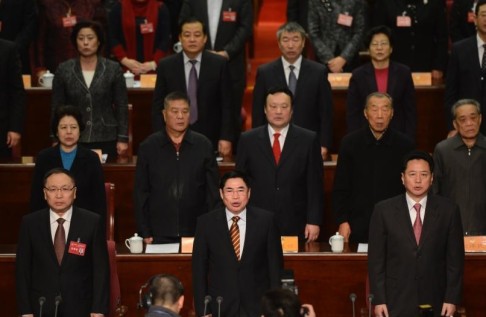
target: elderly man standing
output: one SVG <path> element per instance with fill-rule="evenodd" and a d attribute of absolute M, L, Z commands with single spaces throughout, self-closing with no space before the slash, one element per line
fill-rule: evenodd
<path fill-rule="evenodd" d="M 180 92 L 172 92 L 165 96 L 163 113 L 166 127 L 153 134 L 141 143 L 138 154 L 135 177 L 134 196 L 135 212 L 138 232 L 144 239 L 144 243 L 166 243 L 179 242 L 181 237 L 194 236 L 197 217 L 215 207 L 218 200 L 218 184 L 219 174 L 216 160 L 211 143 L 208 138 L 188 128 L 190 115 L 189 102 L 187 96 Z"/>
<path fill-rule="evenodd" d="M 364 112 L 368 125 L 345 136 L 341 142 L 333 188 L 333 208 L 336 218 L 336 222 L 339 226 L 339 233 L 344 236 L 345 240 L 357 243 L 366 243 L 368 239 L 368 227 L 374 204 L 379 201 L 403 193 L 403 187 L 399 178 L 402 168 L 402 159 L 404 155 L 414 148 L 414 144 L 407 136 L 388 127 L 393 116 L 393 108 L 392 99 L 388 94 L 375 92 L 368 95 Z"/>
<path fill-rule="evenodd" d="M 436 147 L 434 152 L 435 168 L 434 172 L 435 180 L 433 188 L 435 193 L 449 198 L 459 205 L 462 218 L 464 235 L 486 235 L 486 229 L 486 187 L 486 137 L 480 133 L 480 128 L 482 119 L 479 102 L 472 99 L 463 99 L 456 102 L 452 108 L 453 124 L 458 133 L 454 136 L 440 142 Z"/>

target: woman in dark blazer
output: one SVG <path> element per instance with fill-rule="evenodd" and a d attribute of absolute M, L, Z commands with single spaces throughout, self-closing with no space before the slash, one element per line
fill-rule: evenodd
<path fill-rule="evenodd" d="M 128 106 L 126 85 L 122 70 L 118 63 L 111 61 L 99 56 L 104 42 L 103 31 L 99 23 L 91 21 L 86 21 L 75 24 L 70 40 L 79 52 L 79 57 L 66 61 L 58 66 L 53 83 L 51 110 L 53 114 L 58 106 L 69 104 L 78 107 L 81 111 L 86 128 L 81 135 L 79 142 L 90 149 L 101 149 L 103 153 L 108 154 L 108 158 L 125 154 L 128 147 Z"/>
<path fill-rule="evenodd" d="M 353 71 L 349 86 L 346 107 L 347 129 L 348 133 L 359 129 L 368 124 L 363 112 L 366 102 L 367 97 L 370 93 L 377 92 L 387 93 L 392 97 L 394 114 L 389 126 L 409 136 L 411 140 L 415 140 L 417 123 L 416 99 L 414 86 L 411 74 L 410 68 L 405 65 L 390 60 L 390 56 L 393 50 L 393 40 L 390 29 L 385 26 L 378 26 L 371 29 L 364 41 L 369 50 L 371 61 L 358 68 Z"/>
<path fill-rule="evenodd" d="M 76 198 L 74 204 L 79 207 L 100 214 L 103 224 L 106 217 L 106 199 L 105 195 L 103 170 L 98 155 L 94 152 L 79 145 L 78 142 L 81 132 L 84 128 L 81 113 L 77 107 L 71 106 L 64 106 L 57 109 L 52 124 L 52 132 L 56 137 L 58 141 L 57 145 L 43 150 L 36 157 L 32 183 L 30 206 L 31 212 L 48 207 L 43 193 L 44 183 L 44 175 L 53 168 L 62 167 L 68 170 L 74 175 L 76 182 Z"/>

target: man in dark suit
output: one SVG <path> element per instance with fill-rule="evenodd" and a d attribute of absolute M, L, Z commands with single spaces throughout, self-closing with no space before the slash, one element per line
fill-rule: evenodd
<path fill-rule="evenodd" d="M 57 168 L 47 172 L 44 181 L 44 193 L 49 207 L 24 216 L 20 229 L 16 260 L 16 295 L 19 312 L 22 316 L 36 316 L 42 306 L 43 316 L 53 316 L 57 308 L 59 317 L 102 317 L 108 313 L 109 297 L 109 266 L 104 229 L 99 215 L 72 205 L 76 196 L 75 180 L 68 170 Z"/>
<path fill-rule="evenodd" d="M 184 0 L 181 9 L 179 19 L 183 20 L 191 16 L 197 17 L 207 27 L 209 39 L 206 43 L 206 48 L 214 53 L 222 56 L 227 59 L 230 73 L 231 83 L 233 118 L 235 123 L 234 130 L 237 139 L 241 129 L 241 108 L 246 82 L 247 65 L 245 55 L 245 45 L 247 40 L 251 37 L 253 28 L 253 12 L 251 0 L 223 0 L 219 1 L 207 0 Z"/>
<path fill-rule="evenodd" d="M 473 99 L 479 101 L 484 111 L 486 104 L 486 95 L 485 91 L 486 79 L 486 60 L 484 60 L 485 50 L 483 46 L 486 42 L 486 0 L 479 0 L 476 5 L 475 10 L 475 22 L 477 34 L 453 44 L 449 61 L 446 80 L 445 99 L 445 112 L 447 125 L 451 131 L 449 137 L 456 133 L 452 125 L 453 119 L 451 113 L 452 106 L 460 99 Z M 481 127 L 481 133 L 486 135 L 486 120 L 483 120 Z"/>
<path fill-rule="evenodd" d="M 177 91 L 169 94 L 165 97 L 163 114 L 165 122 L 165 127 L 152 135 L 142 142 L 139 148 L 135 175 L 134 202 L 137 230 L 146 243 L 164 243 L 179 242 L 181 237 L 194 236 L 197 217 L 213 209 L 219 201 L 218 192 L 218 185 L 219 173 L 216 159 L 210 141 L 204 135 L 188 129 L 190 113 L 189 103 L 186 94 Z"/>
<path fill-rule="evenodd" d="M 394 114 L 392 99 L 388 94 L 375 92 L 367 97 L 364 115 L 368 122 L 368 126 L 364 127 L 345 136 L 341 142 L 334 181 L 332 199 L 336 222 L 339 226 L 338 231 L 345 239 L 355 243 L 366 243 L 368 239 L 369 222 L 375 203 L 394 196 L 403 193 L 403 187 L 399 180 L 402 169 L 401 161 L 404 155 L 414 148 L 413 142 L 405 135 L 389 127 L 390 122 Z"/>
<path fill-rule="evenodd" d="M 415 90 L 410 69 L 408 66 L 390 60 L 390 56 L 393 50 L 393 41 L 391 30 L 385 26 L 379 26 L 371 28 L 366 37 L 365 42 L 370 55 L 371 61 L 358 68 L 353 71 L 349 86 L 346 102 L 346 107 L 347 129 L 348 133 L 359 129 L 368 124 L 363 114 L 363 110 L 366 103 L 366 99 L 369 94 L 376 91 L 389 93 L 393 100 L 393 117 L 390 123 L 390 127 L 407 135 L 410 139 L 415 140 L 417 123 L 417 116 Z"/>
<path fill-rule="evenodd" d="M 302 51 L 305 45 L 306 32 L 298 23 L 290 22 L 280 27 L 277 32 L 278 44 L 281 51 L 282 57 L 261 66 L 257 69 L 256 80 L 253 93 L 252 126 L 257 127 L 267 123 L 264 112 L 267 91 L 271 88 L 288 86 L 294 96 L 293 111 L 293 123 L 317 133 L 321 146 L 321 154 L 325 160 L 332 138 L 332 104 L 330 84 L 327 78 L 327 68 L 323 65 L 302 57 Z"/>
<path fill-rule="evenodd" d="M 461 299 L 464 264 L 464 246 L 459 208 L 451 200 L 428 193 L 432 184 L 434 163 L 432 157 L 427 152 L 413 151 L 404 158 L 404 167 L 401 178 L 407 193 L 382 201 L 376 205 L 371 219 L 368 255 L 368 266 L 370 285 L 370 292 L 374 294 L 375 316 L 419 316 L 419 305 L 427 304 L 432 306 L 434 316 L 453 316 Z"/>
<path fill-rule="evenodd" d="M 10 157 L 12 147 L 17 145 L 20 141 L 24 118 L 25 108 L 25 93 L 22 80 L 21 63 L 14 43 L 0 39 L 0 157 Z"/>
<path fill-rule="evenodd" d="M 297 236 L 308 241 L 315 241 L 318 237 L 323 214 L 323 166 L 319 143 L 316 133 L 290 123 L 292 116 L 292 94 L 287 87 L 270 89 L 267 93 L 265 108 L 266 119 L 268 124 L 243 133 L 240 140 L 236 162 L 236 168 L 246 172 L 249 176 L 252 183 L 253 193 L 249 204 L 274 212 L 283 236 Z"/>
<path fill-rule="evenodd" d="M 222 57 L 205 50 L 204 46 L 207 40 L 207 33 L 205 25 L 199 20 L 194 18 L 188 18 L 182 22 L 180 26 L 179 39 L 182 45 L 183 51 L 160 60 L 157 71 L 157 77 L 152 108 L 152 123 L 154 132 L 161 130 L 164 124 L 161 114 L 164 98 L 170 93 L 176 91 L 183 91 L 188 93 L 192 107 L 191 116 L 191 129 L 204 135 L 211 140 L 214 148 L 222 157 L 229 157 L 231 153 L 231 144 L 234 139 L 234 121 L 231 102 L 231 92 L 230 79 L 226 60 Z M 190 87 L 191 73 L 194 66 L 197 84 L 196 92 L 192 96 Z"/>
<path fill-rule="evenodd" d="M 265 291 L 280 286 L 280 276 L 283 266 L 283 256 L 279 233 L 272 213 L 268 211 L 247 205 L 250 195 L 250 186 L 246 175 L 238 171 L 230 171 L 223 176 L 220 183 L 220 195 L 226 208 L 217 209 L 199 218 L 197 223 L 192 260 L 192 268 L 194 295 L 194 303 L 197 317 L 210 314 L 214 316 L 255 317 L 260 316 L 260 304 L 261 298 Z M 206 305 L 205 295 L 210 295 L 213 299 L 210 304 Z M 217 300 L 220 295 L 223 301 Z"/>

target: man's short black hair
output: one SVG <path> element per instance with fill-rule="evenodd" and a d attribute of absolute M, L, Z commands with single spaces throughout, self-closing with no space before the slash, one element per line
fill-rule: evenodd
<path fill-rule="evenodd" d="M 194 16 L 190 16 L 184 19 L 179 23 L 179 27 L 178 34 L 181 35 L 182 33 L 183 26 L 186 24 L 195 23 L 200 23 L 202 26 L 202 31 L 204 35 L 207 35 L 207 28 L 203 21 Z"/>
<path fill-rule="evenodd" d="M 283 93 L 289 96 L 290 97 L 291 105 L 292 108 L 293 104 L 293 99 L 294 97 L 292 93 L 288 87 L 284 86 L 275 86 L 277 87 L 272 87 L 268 89 L 265 96 L 265 99 L 266 101 L 269 95 L 273 95 L 279 93 Z M 265 107 L 267 106 L 265 101 Z"/>
<path fill-rule="evenodd" d="M 164 109 L 167 109 L 171 101 L 181 100 L 185 101 L 188 105 L 190 105 L 190 101 L 186 93 L 184 92 L 178 91 L 174 91 L 170 93 L 164 98 Z"/>
<path fill-rule="evenodd" d="M 477 17 L 479 10 L 480 6 L 484 5 L 486 4 L 486 0 L 480 0 L 476 3 L 475 10 L 475 14 Z"/>
<path fill-rule="evenodd" d="M 160 275 L 153 276 L 150 281 L 150 293 L 152 304 L 158 301 L 165 305 L 171 305 L 177 302 L 184 293 L 184 289 L 182 284 L 179 279 L 175 276 L 170 274 L 158 274 Z"/>
<path fill-rule="evenodd" d="M 76 186 L 76 183 L 74 175 L 68 170 L 64 168 L 60 167 L 56 167 L 48 171 L 44 176 L 43 183 L 45 187 L 47 180 L 51 175 L 58 174 L 64 174 L 68 176 L 71 180 L 72 181 L 74 186 Z"/>
<path fill-rule="evenodd" d="M 403 173 L 406 169 L 409 161 L 414 160 L 423 160 L 427 162 L 429 166 L 431 172 L 433 173 L 434 169 L 434 161 L 432 157 L 428 152 L 420 150 L 412 150 L 412 151 L 406 154 L 403 159 Z"/>
<path fill-rule="evenodd" d="M 237 178 L 241 178 L 244 182 L 246 186 L 250 189 L 250 184 L 249 179 L 246 173 L 242 171 L 237 170 L 233 170 L 224 174 L 221 178 L 220 183 L 220 189 L 223 190 L 226 183 L 229 179 Z"/>

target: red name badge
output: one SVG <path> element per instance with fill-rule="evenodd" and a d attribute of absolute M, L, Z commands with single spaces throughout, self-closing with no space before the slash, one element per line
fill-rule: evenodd
<path fill-rule="evenodd" d="M 396 23 L 397 27 L 411 27 L 412 23 L 411 22 L 411 18 L 408 16 L 397 16 Z"/>
<path fill-rule="evenodd" d="M 339 14 L 337 22 L 337 24 L 345 26 L 350 27 L 352 26 L 353 18 L 353 16 L 343 14 Z"/>
<path fill-rule="evenodd" d="M 77 22 L 76 16 L 69 16 L 67 17 L 63 17 L 62 19 L 62 23 L 64 28 L 73 27 Z"/>
<path fill-rule="evenodd" d="M 78 242 L 71 241 L 69 247 L 68 253 L 73 254 L 79 256 L 84 256 L 85 254 L 86 248 L 86 244 Z"/>
<path fill-rule="evenodd" d="M 237 17 L 237 13 L 234 11 L 223 11 L 223 15 L 222 17 L 224 22 L 236 22 Z"/>
<path fill-rule="evenodd" d="M 475 16 L 474 12 L 470 11 L 468 13 L 467 22 L 470 23 L 474 23 L 474 20 Z"/>
<path fill-rule="evenodd" d="M 0 33 L 2 30 L 2 21 L 0 21 Z"/>
<path fill-rule="evenodd" d="M 151 23 L 145 23 L 140 25 L 140 30 L 141 34 L 146 34 L 155 32 L 154 31 L 153 24 Z"/>

